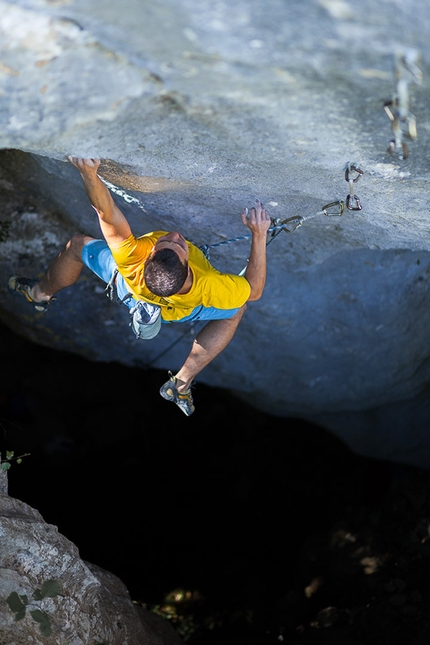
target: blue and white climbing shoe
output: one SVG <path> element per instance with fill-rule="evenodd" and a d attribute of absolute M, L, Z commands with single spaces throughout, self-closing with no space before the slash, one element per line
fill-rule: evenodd
<path fill-rule="evenodd" d="M 174 402 L 184 413 L 186 416 L 190 416 L 195 410 L 191 393 L 191 388 L 185 391 L 178 392 L 176 384 L 177 380 L 175 376 L 173 376 L 171 372 L 168 372 L 169 376 L 169 380 L 160 389 L 161 396 L 167 400 Z"/>
<path fill-rule="evenodd" d="M 17 294 L 25 297 L 28 302 L 31 303 L 38 312 L 46 312 L 48 308 L 50 301 L 37 302 L 32 299 L 30 295 L 30 291 L 33 286 L 38 282 L 37 280 L 23 277 L 20 277 L 16 275 L 11 275 L 8 280 L 8 288 L 11 293 Z M 55 300 L 55 298 L 51 298 L 51 300 Z"/>

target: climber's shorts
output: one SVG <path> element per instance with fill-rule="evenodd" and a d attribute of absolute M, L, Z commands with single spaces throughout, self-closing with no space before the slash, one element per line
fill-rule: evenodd
<path fill-rule="evenodd" d="M 161 316 L 159 307 L 134 298 L 130 293 L 126 286 L 125 280 L 117 270 L 117 266 L 110 250 L 107 244 L 104 240 L 92 240 L 83 247 L 82 254 L 82 260 L 87 267 L 107 284 L 107 290 L 116 290 L 118 300 L 127 306 L 132 317 L 130 325 L 137 338 L 149 340 L 155 337 L 159 332 L 163 321 Z M 142 315 L 149 314 L 151 322 L 145 324 L 142 319 Z M 143 313 L 138 307 L 143 307 Z"/>
<path fill-rule="evenodd" d="M 87 267 L 107 284 L 111 281 L 114 272 L 117 268 L 115 261 L 107 244 L 104 240 L 92 240 L 83 247 L 82 254 L 82 260 Z M 129 293 L 125 281 L 122 276 L 118 272 L 115 283 L 118 299 L 122 301 Z M 130 309 L 134 307 L 137 301 L 132 298 L 127 298 L 124 302 Z"/>

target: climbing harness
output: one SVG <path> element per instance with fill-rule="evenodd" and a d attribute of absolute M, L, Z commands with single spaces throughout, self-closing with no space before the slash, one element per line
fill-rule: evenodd
<path fill-rule="evenodd" d="M 409 152 L 406 144 L 403 140 L 403 129 L 412 141 L 417 139 L 416 119 L 409 109 L 410 100 L 409 87 L 409 83 L 421 84 L 423 79 L 423 73 L 416 64 L 419 56 L 416 50 L 401 51 L 401 50 L 396 53 L 395 64 L 395 72 L 396 88 L 391 101 L 384 103 L 384 109 L 392 124 L 392 129 L 394 137 L 390 142 L 387 152 L 392 155 L 397 156 L 398 159 L 404 160 L 408 158 Z"/>
<path fill-rule="evenodd" d="M 350 192 L 346 199 L 346 205 L 347 209 L 352 210 L 362 210 L 362 208 L 359 197 L 354 194 L 354 183 L 356 183 L 365 172 L 359 167 L 357 163 L 353 162 L 348 162 L 345 171 L 345 180 L 349 182 L 349 186 Z M 352 174 L 356 173 L 354 177 Z"/>

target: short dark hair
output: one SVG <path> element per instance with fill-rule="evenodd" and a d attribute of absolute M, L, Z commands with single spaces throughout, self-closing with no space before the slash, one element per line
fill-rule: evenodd
<path fill-rule="evenodd" d="M 183 286 L 188 275 L 188 262 L 182 262 L 177 254 L 174 250 L 167 248 L 163 248 L 153 253 L 146 261 L 144 265 L 144 278 L 147 288 L 153 293 L 158 296 L 167 297 L 178 293 Z"/>

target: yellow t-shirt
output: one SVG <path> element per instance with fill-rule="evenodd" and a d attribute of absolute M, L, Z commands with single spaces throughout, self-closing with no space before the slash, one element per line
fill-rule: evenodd
<path fill-rule="evenodd" d="M 189 292 L 183 295 L 174 295 L 166 298 L 154 295 L 147 288 L 144 281 L 144 262 L 150 254 L 158 238 L 168 233 L 164 231 L 154 231 L 137 238 L 133 234 L 119 244 L 109 246 L 118 268 L 119 272 L 123 277 L 130 291 L 135 297 L 160 306 L 162 318 L 167 321 L 176 321 L 190 315 L 196 307 L 202 306 L 208 309 L 212 308 L 226 310 L 239 308 L 248 300 L 251 290 L 249 282 L 244 277 L 233 274 L 222 273 L 215 269 L 208 261 L 201 250 L 187 240 L 189 251 L 189 265 L 193 279 L 192 286 Z"/>

